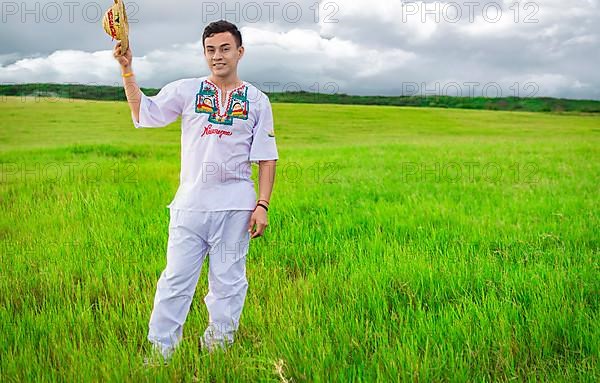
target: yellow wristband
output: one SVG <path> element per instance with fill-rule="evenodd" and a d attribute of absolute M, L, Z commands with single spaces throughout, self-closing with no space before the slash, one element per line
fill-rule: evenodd
<path fill-rule="evenodd" d="M 132 72 L 129 72 L 121 75 L 125 78 L 133 76 L 135 74 Z"/>

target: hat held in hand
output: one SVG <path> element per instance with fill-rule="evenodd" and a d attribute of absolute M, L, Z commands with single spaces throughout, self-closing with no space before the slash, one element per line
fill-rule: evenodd
<path fill-rule="evenodd" d="M 103 27 L 107 34 L 108 34 L 114 39 L 121 41 L 121 55 L 123 55 L 127 52 L 128 46 L 128 32 L 129 28 L 124 4 L 122 0 L 114 0 L 114 4 L 112 6 L 105 14 L 103 18 Z"/>

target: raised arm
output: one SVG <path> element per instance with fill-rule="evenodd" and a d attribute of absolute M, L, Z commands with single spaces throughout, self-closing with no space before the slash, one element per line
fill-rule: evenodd
<path fill-rule="evenodd" d="M 132 53 L 130 48 L 121 57 L 121 44 L 119 41 L 116 45 L 113 51 L 113 55 L 121 67 L 124 89 L 131 112 L 131 117 L 136 128 L 149 127 L 163 127 L 173 122 L 181 115 L 184 101 L 177 89 L 184 80 L 177 80 L 165 85 L 156 96 L 149 97 L 145 96 L 136 81 L 132 68 Z"/>
<path fill-rule="evenodd" d="M 121 55 L 121 42 L 118 42 L 113 51 L 113 55 L 120 65 L 123 78 L 123 84 L 129 107 L 136 121 L 139 122 L 139 118 L 141 98 L 141 91 L 136 81 L 132 68 L 132 52 L 129 46 L 125 55 Z"/>

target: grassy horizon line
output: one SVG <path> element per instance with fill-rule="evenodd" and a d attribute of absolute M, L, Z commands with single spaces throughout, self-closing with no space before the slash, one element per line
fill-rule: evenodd
<path fill-rule="evenodd" d="M 428 96 L 415 95 L 411 96 L 404 95 L 394 96 L 370 96 L 350 95 L 342 93 L 331 94 L 301 91 L 293 92 L 265 92 L 272 102 L 328 104 L 338 104 L 400 106 L 447 108 L 464 109 L 519 111 L 563 113 L 600 113 L 600 100 L 584 100 L 548 97 L 467 97 L 432 95 Z M 22 84 L 0 85 L 0 96 L 17 96 L 24 97 L 29 96 L 116 101 L 126 101 L 122 86 L 84 85 L 76 84 L 42 83 L 28 83 Z M 161 89 L 140 87 L 147 96 L 156 95 Z"/>

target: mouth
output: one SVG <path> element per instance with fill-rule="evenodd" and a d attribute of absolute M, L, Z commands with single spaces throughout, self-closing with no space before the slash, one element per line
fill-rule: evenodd
<path fill-rule="evenodd" d="M 216 68 L 222 68 L 227 64 L 221 63 L 216 63 L 218 64 L 213 64 L 213 67 Z"/>

